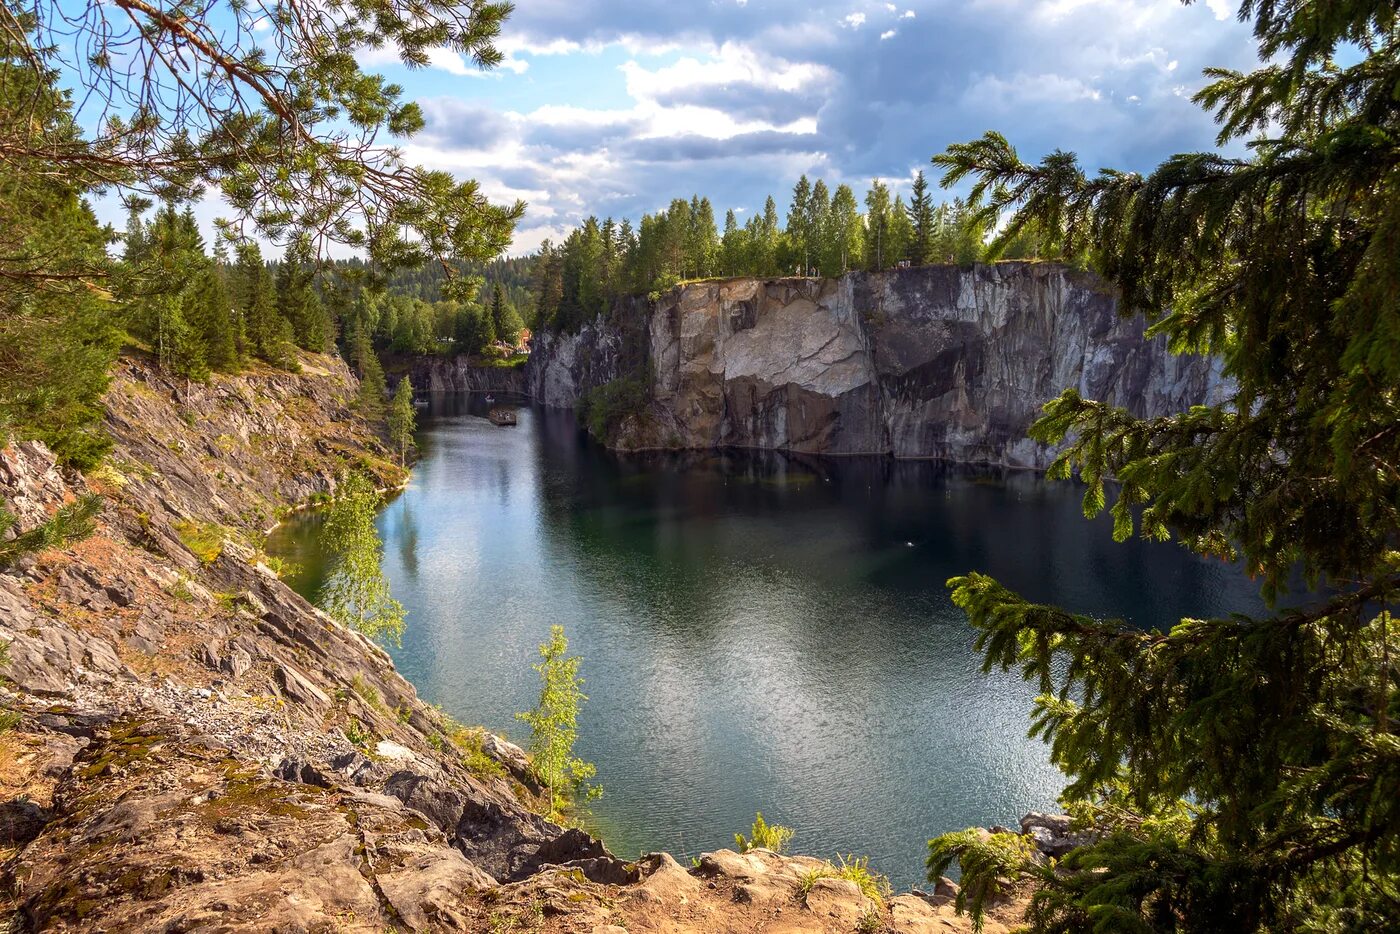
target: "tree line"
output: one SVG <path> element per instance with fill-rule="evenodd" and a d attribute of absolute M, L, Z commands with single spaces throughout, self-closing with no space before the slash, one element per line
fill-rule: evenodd
<path fill-rule="evenodd" d="M 493 44 L 510 4 L 438 5 L 425 14 L 420 4 L 375 0 L 366 11 L 334 5 L 274 16 L 260 4 L 219 3 L 175 16 L 158 4 L 128 7 L 110 24 L 95 0 L 65 6 L 38 0 L 0 8 L 0 307 L 0 444 L 17 437 L 43 440 L 70 466 L 97 465 L 110 447 L 100 428 L 110 367 L 124 345 L 146 346 L 166 370 L 192 380 L 254 364 L 294 367 L 296 349 L 325 350 L 336 345 L 357 361 L 367 349 L 453 347 L 464 333 L 479 341 L 512 328 L 507 308 L 520 308 L 522 289 L 479 298 L 473 276 L 444 276 L 427 302 L 455 301 L 457 308 L 430 308 L 385 298 L 384 270 L 435 267 L 455 271 L 481 264 L 505 250 L 524 205 L 492 205 L 473 182 L 407 164 L 383 136 L 407 137 L 422 126 L 422 114 L 398 87 L 356 65 L 356 49 L 385 43 L 411 62 L 448 43 L 487 69 L 502 57 Z M 208 191 L 221 195 L 227 210 L 210 253 L 187 206 Z M 87 199 L 100 190 L 124 194 L 131 213 L 125 233 L 99 223 Z M 323 258 L 336 243 L 364 254 L 366 270 L 338 270 Z M 287 256 L 268 264 L 256 243 L 287 246 Z M 280 50 L 274 60 L 261 60 L 268 47 Z"/>
<path fill-rule="evenodd" d="M 832 192 L 824 180 L 802 176 L 794 186 L 785 216 L 780 220 L 777 202 L 769 195 L 762 209 L 740 224 L 735 209 L 727 210 L 721 230 L 709 197 L 675 198 L 665 211 L 644 215 L 635 229 L 629 220 L 588 218 L 557 245 L 546 241 L 534 259 L 534 320 L 543 327 L 570 331 L 602 311 L 615 296 L 666 289 L 685 280 L 715 277 L 802 275 L 838 276 L 853 270 L 881 271 L 903 264 L 954 263 L 967 265 L 985 258 L 990 222 L 962 198 L 936 203 L 922 170 L 916 174 L 908 202 L 879 179 L 873 181 L 860 203 L 850 185 L 840 184 Z M 1060 258 L 1034 229 L 1027 229 L 998 251 L 1002 258 Z"/>

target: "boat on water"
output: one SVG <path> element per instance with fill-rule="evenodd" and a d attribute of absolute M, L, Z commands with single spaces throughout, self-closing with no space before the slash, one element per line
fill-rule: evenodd
<path fill-rule="evenodd" d="M 490 409 L 487 418 L 495 425 L 501 427 L 515 426 L 517 423 L 517 416 L 514 409 L 500 407 Z"/>

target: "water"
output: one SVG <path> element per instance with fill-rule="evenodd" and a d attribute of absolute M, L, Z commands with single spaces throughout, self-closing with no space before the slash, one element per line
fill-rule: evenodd
<path fill-rule="evenodd" d="M 537 647 L 553 623 L 564 624 L 587 681 L 577 753 L 596 764 L 606 795 L 594 804 L 594 827 L 620 856 L 666 848 L 681 858 L 731 844 L 758 811 L 797 830 L 793 850 L 816 855 L 865 854 L 900 887 L 920 882 L 927 838 L 950 829 L 1016 821 L 1026 810 L 1051 808 L 1064 782 L 1040 743 L 1024 736 L 1033 691 L 1013 674 L 982 674 L 971 629 L 944 589 L 946 578 L 976 568 L 1028 596 L 1084 612 L 1124 616 L 1143 626 L 1167 626 L 1180 618 L 1259 609 L 1255 587 L 1229 566 L 1197 560 L 1174 545 L 1111 542 L 1109 523 L 1082 519 L 1078 488 L 1024 473 L 990 475 L 928 463 L 864 459 L 820 460 L 743 453 L 621 459 L 582 439 L 569 414 L 522 407 L 517 428 L 492 427 L 481 402 L 443 396 L 422 419 L 423 457 L 408 488 L 378 518 L 392 590 L 408 611 L 408 629 L 395 663 L 424 696 L 461 720 L 527 739 L 513 714 L 535 703 Z M 307 515 L 277 530 L 271 547 L 302 566 L 292 585 L 312 595 L 326 570 L 316 542 L 318 518 Z"/>

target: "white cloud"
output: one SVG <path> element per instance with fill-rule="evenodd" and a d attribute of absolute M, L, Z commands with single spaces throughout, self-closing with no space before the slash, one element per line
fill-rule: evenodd
<path fill-rule="evenodd" d="M 843 21 L 847 27 L 853 29 L 858 28 L 864 24 L 866 20 L 866 14 L 858 12 L 854 12 L 846 15 Z"/>
<path fill-rule="evenodd" d="M 902 19 L 914 19 L 916 15 L 915 11 L 911 9 L 907 9 L 900 17 Z"/>
<path fill-rule="evenodd" d="M 795 91 L 830 80 L 833 76 L 829 68 L 811 63 L 796 63 L 760 55 L 748 46 L 729 41 L 704 60 L 694 57 L 685 57 L 669 65 L 649 70 L 633 59 L 621 65 L 629 95 L 640 100 L 653 100 L 670 92 L 702 86 L 726 85 L 739 82 L 782 91 Z"/>
<path fill-rule="evenodd" d="M 897 34 L 897 30 L 892 29 L 884 31 L 880 35 L 880 40 L 887 40 L 893 37 Z"/>
<path fill-rule="evenodd" d="M 1206 0 L 1206 4 L 1217 20 L 1225 20 L 1231 17 L 1234 12 L 1234 4 L 1229 0 Z"/>

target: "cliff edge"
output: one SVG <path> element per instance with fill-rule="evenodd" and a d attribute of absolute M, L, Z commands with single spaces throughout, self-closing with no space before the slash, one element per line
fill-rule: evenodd
<path fill-rule="evenodd" d="M 572 335 L 538 334 L 526 374 L 527 392 L 544 405 L 574 407 L 598 387 L 616 380 L 635 380 L 640 390 L 629 410 L 620 411 L 605 440 L 619 449 L 747 447 L 817 454 L 876 454 L 1044 469 L 1055 453 L 1025 436 L 1044 403 L 1068 387 L 1149 418 L 1216 399 L 1225 387 L 1217 364 L 1204 358 L 1170 355 L 1162 338 L 1147 339 L 1141 317 L 1120 317 L 1112 288 L 1095 275 L 1053 263 L 1006 262 L 965 267 L 929 266 L 875 273 L 854 272 L 837 279 L 734 279 L 689 283 L 653 299 L 622 299 L 609 313 Z"/>

